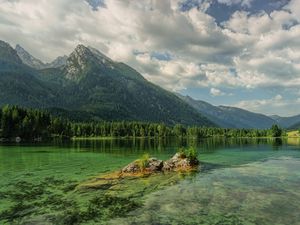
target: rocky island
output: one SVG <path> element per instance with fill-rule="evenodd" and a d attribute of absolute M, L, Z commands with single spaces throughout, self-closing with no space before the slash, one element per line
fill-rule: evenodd
<path fill-rule="evenodd" d="M 146 157 L 135 161 L 131 163 L 124 167 L 121 171 L 121 175 L 135 174 L 140 173 L 145 174 L 161 172 L 168 171 L 187 171 L 195 169 L 199 164 L 199 162 L 197 158 L 190 158 L 188 157 L 184 154 L 180 153 L 176 153 L 173 157 L 168 160 L 164 161 L 154 158 L 150 158 Z"/>
<path fill-rule="evenodd" d="M 109 174 L 99 176 L 81 184 L 77 187 L 80 189 L 84 188 L 101 189 L 103 188 L 108 189 L 119 184 L 123 180 L 127 178 L 144 178 L 156 174 L 156 175 L 163 174 L 170 172 L 185 172 L 196 171 L 199 165 L 199 161 L 197 158 L 197 152 L 194 148 L 190 148 L 186 150 L 181 149 L 172 157 L 166 161 L 160 160 L 156 158 L 151 157 L 147 154 L 143 155 L 141 158 L 134 161 L 123 168 L 119 171 L 116 171 Z"/>

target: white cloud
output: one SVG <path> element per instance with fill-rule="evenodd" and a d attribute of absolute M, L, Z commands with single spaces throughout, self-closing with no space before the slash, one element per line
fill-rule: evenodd
<path fill-rule="evenodd" d="M 220 90 L 216 88 L 211 88 L 210 90 L 210 94 L 215 97 L 218 96 L 223 96 L 226 94 Z"/>
<path fill-rule="evenodd" d="M 234 5 L 241 4 L 241 6 L 250 8 L 251 6 L 251 2 L 252 4 L 253 0 L 218 0 L 219 3 L 225 4 L 229 6 Z"/>
<path fill-rule="evenodd" d="M 293 99 L 286 99 L 281 95 L 279 94 L 271 98 L 249 100 L 241 101 L 233 105 L 233 106 L 242 108 L 255 112 L 259 112 L 257 113 L 263 112 L 269 115 L 281 114 L 282 115 L 288 116 L 292 116 L 298 113 L 299 113 L 297 105 L 300 103 L 299 98 Z M 285 110 L 287 107 L 288 111 Z"/>

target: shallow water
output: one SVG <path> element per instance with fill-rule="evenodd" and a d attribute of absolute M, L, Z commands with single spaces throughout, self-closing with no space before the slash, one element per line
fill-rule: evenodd
<path fill-rule="evenodd" d="M 56 143 L 33 145 L 28 144 L 16 145 L 0 145 L 0 224 L 300 224 L 300 146 L 298 139 L 285 140 L 251 139 L 207 139 L 199 141 L 191 140 L 155 140 L 120 140 L 82 141 L 67 143 Z M 197 146 L 201 163 L 198 173 L 184 174 L 170 173 L 162 175 L 157 175 L 146 178 L 122 180 L 117 184 L 100 189 L 86 190 L 80 190 L 75 187 L 79 184 L 101 174 L 106 174 L 119 169 L 146 152 L 155 157 L 166 159 L 174 154 L 179 146 Z"/>

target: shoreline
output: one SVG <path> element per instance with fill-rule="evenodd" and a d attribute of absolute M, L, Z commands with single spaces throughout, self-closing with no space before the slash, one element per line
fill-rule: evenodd
<path fill-rule="evenodd" d="M 270 137 L 230 137 L 222 136 L 200 137 L 201 138 L 185 136 L 183 137 L 176 137 L 172 136 L 162 137 L 132 137 L 134 136 L 126 137 L 72 137 L 68 138 L 64 137 L 57 137 L 58 136 L 55 137 L 40 139 L 31 140 L 23 139 L 17 141 L 16 138 L 12 138 L 8 139 L 4 138 L 0 138 L 0 143 L 4 144 L 5 143 L 14 143 L 18 144 L 23 143 L 41 143 L 58 140 L 71 141 L 102 141 L 123 140 L 162 140 L 175 138 L 176 139 L 187 139 L 193 140 L 214 139 L 265 139 L 300 139 L 300 136 L 292 136 Z"/>
<path fill-rule="evenodd" d="M 269 136 L 261 137 L 232 137 L 220 136 L 202 137 L 199 138 L 195 137 L 176 137 L 172 136 L 162 137 L 134 137 L 130 136 L 132 137 L 73 137 L 69 139 L 73 141 L 82 140 L 118 140 L 122 139 L 126 140 L 137 139 L 165 139 L 169 138 L 186 139 L 202 139 L 217 138 L 236 139 L 236 138 L 241 139 L 274 139 L 293 138 L 300 138 L 300 136 L 294 136 L 290 137 L 286 136 L 278 137 L 267 137 Z"/>

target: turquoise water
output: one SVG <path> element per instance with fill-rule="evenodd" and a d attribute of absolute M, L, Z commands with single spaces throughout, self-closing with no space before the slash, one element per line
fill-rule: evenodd
<path fill-rule="evenodd" d="M 118 140 L 84 141 L 32 145 L 28 144 L 16 145 L 0 145 L 0 224 L 300 224 L 300 145 L 298 139 L 283 140 L 253 139 L 206 139 L 198 141 L 176 140 L 150 140 Z M 199 152 L 200 167 L 198 172 L 186 174 L 182 173 L 171 173 L 133 179 L 123 179 L 100 188 L 86 189 L 81 189 L 77 186 L 98 176 L 112 173 L 147 152 L 152 156 L 162 159 L 167 159 L 175 153 L 177 148 L 182 146 L 196 146 Z"/>

